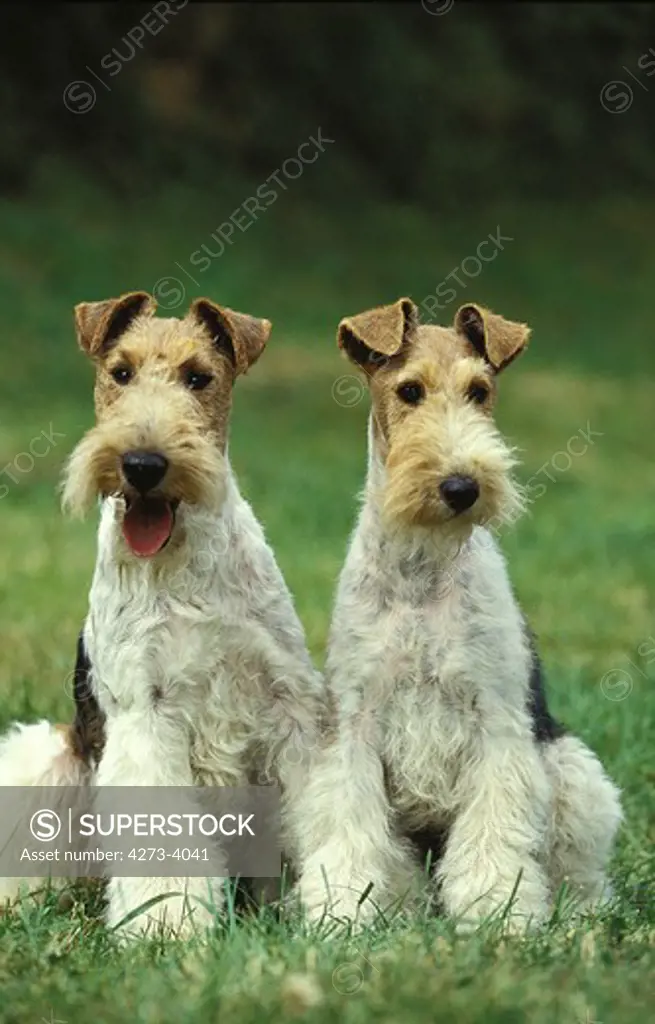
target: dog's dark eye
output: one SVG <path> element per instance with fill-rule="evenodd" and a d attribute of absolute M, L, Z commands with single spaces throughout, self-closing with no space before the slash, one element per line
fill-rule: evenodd
<path fill-rule="evenodd" d="M 212 382 L 213 377 L 209 374 L 191 370 L 187 370 L 184 375 L 184 380 L 185 384 L 190 390 L 197 391 L 203 390 Z"/>
<path fill-rule="evenodd" d="M 400 386 L 397 390 L 397 394 L 400 399 L 407 404 L 412 405 L 416 405 L 420 403 L 425 396 L 425 390 L 423 385 L 419 382 L 409 382 Z"/>
<path fill-rule="evenodd" d="M 133 376 L 133 372 L 131 368 L 125 365 L 120 365 L 111 370 L 111 375 L 115 382 L 121 385 L 125 385 L 129 383 Z"/>
<path fill-rule="evenodd" d="M 469 399 L 478 404 L 483 404 L 489 396 L 489 388 L 483 384 L 477 383 L 470 386 L 467 393 Z"/>

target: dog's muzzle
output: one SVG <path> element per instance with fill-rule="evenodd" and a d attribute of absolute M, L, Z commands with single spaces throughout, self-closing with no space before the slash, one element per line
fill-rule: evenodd
<path fill-rule="evenodd" d="M 143 451 L 128 451 L 122 457 L 121 464 L 128 491 L 125 495 L 125 512 L 122 525 L 123 536 L 132 553 L 141 558 L 151 557 L 162 551 L 171 539 L 175 523 L 175 514 L 178 502 L 171 501 L 160 493 L 152 494 L 165 479 L 169 466 L 167 458 L 159 452 Z"/>

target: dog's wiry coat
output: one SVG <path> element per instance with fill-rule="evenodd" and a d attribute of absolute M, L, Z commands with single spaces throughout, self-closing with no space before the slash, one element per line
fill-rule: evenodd
<path fill-rule="evenodd" d="M 527 329 L 471 306 L 459 312 L 454 329 L 418 326 L 414 304 L 402 301 L 342 322 L 338 339 L 352 360 L 368 373 L 372 400 L 368 473 L 363 505 L 339 584 L 330 634 L 325 678 L 338 711 L 335 735 L 326 743 L 304 795 L 305 827 L 300 897 L 312 915 L 330 910 L 339 917 L 362 917 L 417 888 L 418 850 L 433 845 L 440 902 L 448 913 L 468 925 L 513 900 L 509 920 L 519 927 L 545 917 L 554 894 L 565 878 L 587 906 L 607 894 L 605 871 L 621 814 L 617 792 L 594 755 L 578 738 L 564 734 L 548 714 L 527 628 L 514 596 L 503 558 L 487 524 L 513 518 L 522 501 L 510 475 L 514 459 L 490 419 L 497 372 L 512 361 L 527 341 Z M 470 510 L 456 515 L 441 496 L 440 484 L 452 479 L 475 481 L 480 494 Z"/>
<path fill-rule="evenodd" d="M 248 503 L 241 497 L 227 457 L 227 426 L 234 376 L 257 359 L 268 334 L 268 324 L 198 300 L 184 320 L 154 320 L 151 299 L 127 296 L 98 328 L 96 310 L 78 309 L 78 331 L 97 363 L 96 401 L 97 424 L 80 443 L 69 464 L 64 500 L 74 509 L 84 509 L 98 492 L 102 495 L 97 558 L 76 672 L 77 718 L 69 735 L 68 768 L 86 763 L 87 778 L 101 786 L 238 786 L 267 779 L 281 784 L 284 812 L 291 808 L 304 781 L 306 753 L 314 746 L 322 700 L 322 680 L 311 664 L 302 629 L 274 556 Z M 193 897 L 221 905 L 221 880 L 170 878 L 114 878 L 109 885 L 108 923 L 114 925 L 149 899 L 169 891 L 183 891 L 185 896 L 166 899 L 135 919 L 129 927 L 136 931 L 163 922 L 175 928 L 211 920 L 210 911 Z M 134 496 L 121 471 L 121 457 L 129 449 L 154 450 L 167 459 L 169 468 L 157 493 L 176 505 L 170 541 L 153 557 L 136 557 L 126 540 L 125 524 Z M 5 741 L 6 756 L 0 759 L 0 782 L 11 776 L 24 783 L 21 767 L 33 726 Z M 129 367 L 132 377 L 123 386 L 114 380 L 115 367 Z M 188 390 L 189 374 L 204 374 L 202 391 Z M 290 814 L 285 847 L 293 856 L 295 842 Z M 119 319 L 121 329 L 112 331 L 116 316 L 132 302 L 133 315 Z M 62 738 L 53 752 L 62 757 Z"/>

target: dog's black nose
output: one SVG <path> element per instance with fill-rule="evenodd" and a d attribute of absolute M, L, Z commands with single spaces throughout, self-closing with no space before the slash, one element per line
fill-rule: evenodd
<path fill-rule="evenodd" d="M 453 512 L 459 514 L 471 508 L 478 499 L 480 491 L 479 486 L 473 478 L 464 476 L 452 476 L 443 481 L 440 486 L 440 492 L 444 501 Z"/>
<path fill-rule="evenodd" d="M 163 480 L 168 468 L 168 460 L 162 455 L 156 452 L 138 451 L 132 451 L 124 454 L 122 461 L 123 472 L 127 481 L 142 495 L 146 494 L 157 486 Z"/>

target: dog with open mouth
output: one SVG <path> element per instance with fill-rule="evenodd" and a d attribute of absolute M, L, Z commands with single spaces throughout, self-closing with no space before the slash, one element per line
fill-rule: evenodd
<path fill-rule="evenodd" d="M 76 717 L 70 729 L 43 723 L 15 727 L 0 743 L 0 785 L 96 784 L 100 786 L 240 786 L 264 779 L 281 786 L 286 852 L 293 856 L 294 808 L 322 717 L 323 683 L 310 658 L 293 602 L 262 529 L 239 490 L 228 459 L 228 428 L 234 381 L 257 361 L 268 340 L 271 323 L 197 298 L 183 319 L 155 317 L 155 300 L 145 292 L 133 292 L 108 301 L 81 303 L 74 309 L 78 342 L 95 366 L 95 423 L 73 451 L 66 469 L 62 505 L 73 514 L 83 514 L 99 500 L 101 508 L 97 556 L 88 613 L 79 642 L 75 679 Z M 129 935 L 164 924 L 178 933 L 213 921 L 206 878 L 111 878 L 108 888 L 108 923 L 115 926 L 144 904 L 171 891 L 182 893 L 153 904 L 128 924 Z M 222 906 L 222 878 L 210 885 L 211 904 Z M 0 897 L 14 894 L 17 879 L 0 882 Z"/>

